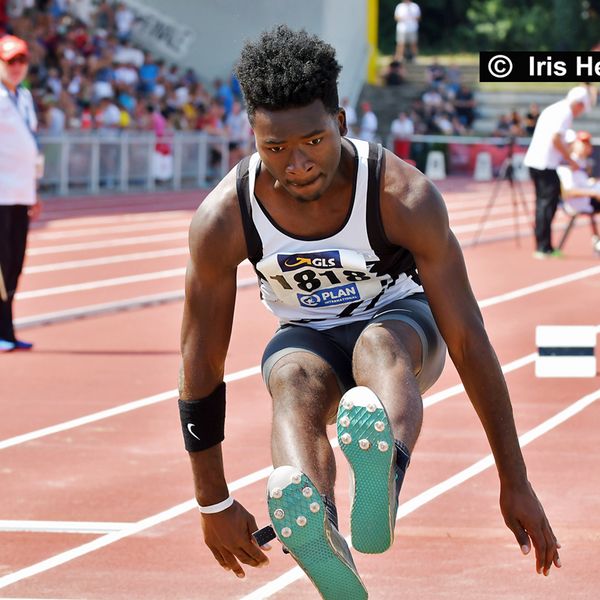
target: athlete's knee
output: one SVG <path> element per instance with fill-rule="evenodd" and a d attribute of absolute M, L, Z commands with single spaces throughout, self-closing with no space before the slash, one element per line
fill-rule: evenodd
<path fill-rule="evenodd" d="M 326 394 L 329 386 L 329 381 L 332 376 L 330 369 L 320 361 L 309 358 L 288 356 L 283 358 L 273 367 L 269 376 L 269 387 L 273 396 L 284 397 L 291 395 L 297 398 L 301 395 L 311 395 Z"/>
<path fill-rule="evenodd" d="M 377 369 L 405 366 L 413 371 L 421 353 L 421 344 L 417 333 L 407 324 L 397 321 L 391 321 L 386 323 L 376 323 L 366 328 L 358 339 L 354 352 L 354 363 L 374 364 Z"/>

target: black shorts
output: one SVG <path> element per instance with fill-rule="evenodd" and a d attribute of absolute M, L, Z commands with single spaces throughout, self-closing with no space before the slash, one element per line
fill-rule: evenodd
<path fill-rule="evenodd" d="M 264 381 L 269 389 L 269 376 L 276 363 L 284 356 L 297 351 L 310 352 L 324 359 L 332 368 L 338 380 L 342 393 L 356 386 L 352 373 L 352 356 L 354 347 L 361 333 L 370 325 L 390 320 L 398 320 L 406 323 L 412 327 L 420 337 L 422 345 L 422 364 L 416 376 L 420 391 L 423 393 L 433 385 L 442 372 L 445 360 L 446 346 L 438 329 L 424 293 L 417 293 L 403 299 L 392 302 L 383 307 L 370 319 L 319 331 L 306 326 L 286 324 L 278 330 L 265 349 L 262 360 L 262 373 Z"/>

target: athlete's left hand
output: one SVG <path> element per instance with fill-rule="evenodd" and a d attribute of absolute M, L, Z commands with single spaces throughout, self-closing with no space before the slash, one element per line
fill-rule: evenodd
<path fill-rule="evenodd" d="M 558 552 L 561 546 L 554 534 L 543 508 L 530 483 L 527 480 L 524 484 L 517 486 L 505 484 L 501 486 L 500 501 L 501 510 L 506 524 L 513 533 L 521 548 L 522 553 L 526 555 L 530 552 L 532 542 L 535 549 L 536 565 L 536 572 L 548 576 L 553 563 L 559 569 L 561 564 Z"/>

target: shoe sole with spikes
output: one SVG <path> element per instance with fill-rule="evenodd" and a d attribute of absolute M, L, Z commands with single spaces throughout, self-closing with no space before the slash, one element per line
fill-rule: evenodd
<path fill-rule="evenodd" d="M 397 502 L 396 497 L 395 474 L 396 450 L 392 431 L 386 411 L 378 397 L 367 387 L 358 386 L 348 391 L 341 399 L 337 417 L 337 434 L 340 447 L 351 467 L 351 524 L 352 546 L 362 553 L 383 553 L 393 544 Z"/>
<path fill-rule="evenodd" d="M 295 467 L 283 466 L 277 468 L 270 476 L 267 488 L 267 500 L 269 513 L 277 536 L 312 582 L 325 600 L 364 600 L 368 598 L 368 594 L 357 572 L 346 541 L 329 521 L 324 503 L 318 491 L 309 478 Z"/>

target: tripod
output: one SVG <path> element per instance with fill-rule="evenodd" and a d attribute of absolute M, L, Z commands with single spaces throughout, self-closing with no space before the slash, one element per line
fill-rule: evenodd
<path fill-rule="evenodd" d="M 514 138 L 509 138 L 508 155 L 504 160 L 501 166 L 489 199 L 476 232 L 472 241 L 472 245 L 476 245 L 479 241 L 480 237 L 502 185 L 502 181 L 507 181 L 510 188 L 516 245 L 520 247 L 519 220 L 519 202 L 525 216 L 528 214 L 528 207 L 525 198 L 525 193 L 519 181 L 514 178 L 514 148 L 515 142 Z"/>

